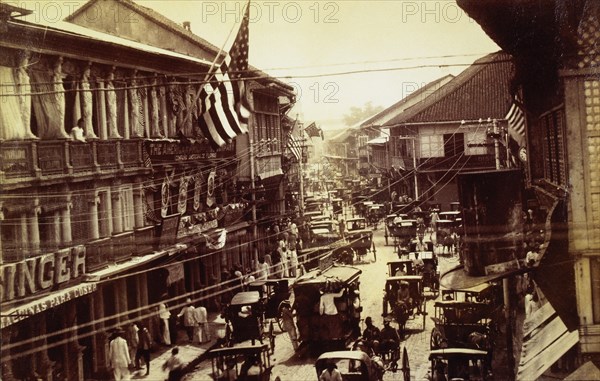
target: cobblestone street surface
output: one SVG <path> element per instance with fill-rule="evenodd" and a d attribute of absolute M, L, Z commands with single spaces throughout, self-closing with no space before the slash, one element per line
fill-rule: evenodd
<path fill-rule="evenodd" d="M 383 291 L 387 274 L 387 262 L 398 258 L 392 246 L 385 246 L 383 225 L 380 224 L 379 229 L 374 231 L 374 239 L 376 247 L 377 260 L 373 263 L 373 254 L 368 254 L 364 262 L 354 265 L 362 270 L 361 281 L 361 301 L 363 308 L 362 319 L 371 316 L 377 326 L 382 327 L 382 307 Z M 309 355 L 306 349 L 301 349 L 298 353 L 294 353 L 291 343 L 287 335 L 281 333 L 276 327 L 276 349 L 272 357 L 273 373 L 271 380 L 279 376 L 282 381 L 297 381 L 316 380 L 317 376 L 314 366 L 316 358 Z M 409 320 L 407 324 L 407 337 L 400 345 L 407 348 L 411 371 L 411 380 L 425 380 L 429 369 L 428 357 L 429 353 L 430 335 L 433 323 L 430 317 L 433 312 L 434 300 L 430 297 L 427 301 L 427 312 L 425 329 L 423 329 L 423 317 L 418 314 L 414 320 Z M 211 380 L 211 366 L 210 361 L 204 361 L 194 371 L 187 376 L 185 380 Z M 439 257 L 439 267 L 442 272 L 458 263 L 458 257 Z M 384 376 L 384 380 L 402 380 L 402 373 L 398 371 L 397 373 L 387 372 Z M 360 329 L 364 329 L 364 321 Z"/>

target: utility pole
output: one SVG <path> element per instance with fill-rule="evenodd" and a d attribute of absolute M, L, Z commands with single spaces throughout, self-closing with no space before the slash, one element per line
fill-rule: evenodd
<path fill-rule="evenodd" d="M 511 305 L 511 277 L 507 277 L 502 279 L 504 309 L 506 324 L 506 342 L 508 363 L 511 370 L 510 374 L 514 374 L 515 370 L 515 362 L 513 350 L 513 323 L 511 315 L 512 306 Z M 489 126 L 487 133 L 488 137 L 492 138 L 494 142 L 494 146 L 496 170 L 501 170 L 502 166 L 500 154 L 500 140 L 502 135 L 495 118 L 492 122 L 491 132 Z"/>
<path fill-rule="evenodd" d="M 251 193 L 251 202 L 252 206 L 251 210 L 252 222 L 252 237 L 254 243 L 258 242 L 257 216 L 256 209 L 255 177 L 255 163 L 254 146 L 253 135 L 254 129 L 250 129 L 248 134 L 249 148 L 250 163 Z M 255 243 L 254 247 L 253 260 L 255 265 L 258 264 L 258 248 Z"/>
<path fill-rule="evenodd" d="M 299 205 L 300 215 L 303 216 L 304 214 L 304 185 L 303 178 L 304 154 L 305 144 L 304 133 L 303 122 L 299 122 L 299 127 L 301 147 L 301 154 L 299 160 L 299 179 L 300 183 L 299 198 Z M 298 119 L 298 114 L 295 118 Z"/>

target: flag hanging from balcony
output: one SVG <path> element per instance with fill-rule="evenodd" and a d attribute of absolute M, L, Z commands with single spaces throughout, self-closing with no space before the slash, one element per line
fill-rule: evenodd
<path fill-rule="evenodd" d="M 516 95 L 506 117 L 508 126 L 509 139 L 508 143 L 510 152 L 513 157 L 513 160 L 519 156 L 519 152 L 526 147 L 526 138 L 525 134 L 526 128 L 526 116 L 518 97 Z"/>
<path fill-rule="evenodd" d="M 300 139 L 291 134 L 290 133 L 287 143 L 287 147 L 291 153 L 298 161 L 301 159 L 302 155 L 302 147 Z"/>
<path fill-rule="evenodd" d="M 213 146 L 220 147 L 229 142 L 238 135 L 248 132 L 247 126 L 250 113 L 250 108 L 246 99 L 245 88 L 243 79 L 248 69 L 249 37 L 249 2 L 248 2 L 240 28 L 229 52 L 221 64 L 212 75 L 212 79 L 204 85 L 200 94 L 201 114 L 198 121 L 201 130 L 205 137 L 209 138 Z"/>

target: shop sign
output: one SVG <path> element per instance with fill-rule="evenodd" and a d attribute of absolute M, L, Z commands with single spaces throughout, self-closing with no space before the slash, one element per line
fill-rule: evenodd
<path fill-rule="evenodd" d="M 180 214 L 174 214 L 164 217 L 162 220 L 160 234 L 159 243 L 159 247 L 162 248 L 175 244 L 176 242 L 178 228 L 179 226 Z"/>
<path fill-rule="evenodd" d="M 1 319 L 1 328 L 4 328 L 27 318 L 31 316 L 42 312 L 79 297 L 95 292 L 97 288 L 97 283 L 84 283 L 79 285 L 57 292 L 25 305 L 17 307 L 9 311 L 5 315 L 3 312 Z"/>
<path fill-rule="evenodd" d="M 176 142 L 162 141 L 147 142 L 147 147 L 150 158 L 153 163 L 172 162 L 180 162 L 203 159 L 217 158 L 217 152 L 213 150 L 209 144 L 203 144 L 199 143 L 187 145 L 183 145 Z"/>
<path fill-rule="evenodd" d="M 39 256 L 31 258 L 15 263 L 9 263 L 1 266 L 0 277 L 0 293 L 2 302 L 5 302 L 26 297 L 78 278 L 86 273 L 86 251 L 85 246 L 79 245 L 74 247 L 62 249 L 54 253 Z"/>
<path fill-rule="evenodd" d="M 196 221 L 201 221 L 203 222 L 192 223 L 192 216 L 187 216 L 181 217 L 181 219 L 177 233 L 177 238 L 183 238 L 191 236 L 200 234 L 218 227 L 218 221 L 214 219 L 206 221 L 207 216 L 206 213 L 199 213 L 193 216 Z"/>

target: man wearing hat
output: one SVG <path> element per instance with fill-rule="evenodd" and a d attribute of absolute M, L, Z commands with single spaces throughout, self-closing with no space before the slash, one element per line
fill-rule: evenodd
<path fill-rule="evenodd" d="M 384 326 L 380 334 L 380 343 L 379 348 L 382 354 L 383 353 L 396 349 L 400 343 L 400 339 L 397 330 L 391 326 L 392 317 L 386 316 L 384 319 Z"/>
<path fill-rule="evenodd" d="M 115 381 L 128 380 L 130 375 L 128 366 L 131 362 L 127 341 L 123 338 L 124 332 L 121 328 L 117 328 L 114 332 L 114 339 L 109 342 L 109 367 L 112 369 Z"/>
<path fill-rule="evenodd" d="M 190 343 L 193 342 L 194 333 L 194 329 L 197 324 L 195 316 L 195 308 L 191 303 L 191 299 L 187 297 L 186 303 L 187 305 L 183 307 L 181 311 L 177 316 L 179 318 L 183 317 L 183 324 L 185 328 Z"/>

